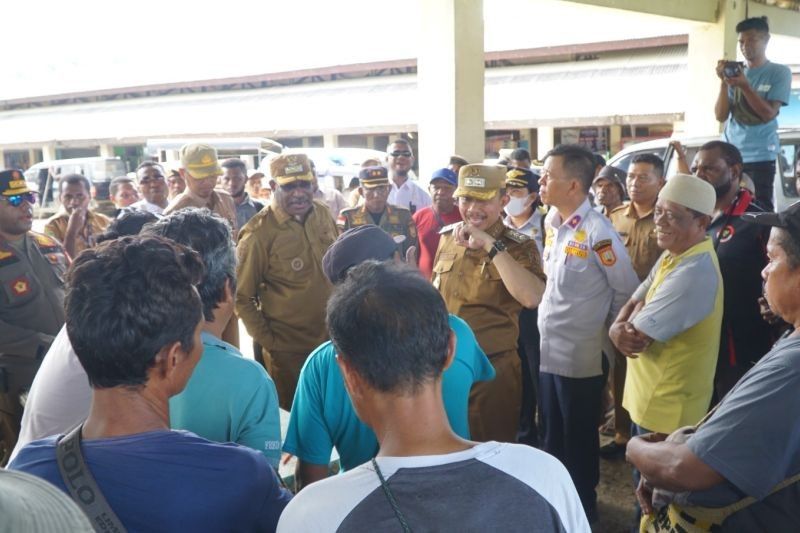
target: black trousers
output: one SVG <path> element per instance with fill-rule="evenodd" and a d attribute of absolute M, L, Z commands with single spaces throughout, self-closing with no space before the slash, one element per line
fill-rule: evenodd
<path fill-rule="evenodd" d="M 539 447 L 539 436 L 536 421 L 536 413 L 538 402 L 538 390 L 540 355 L 540 337 L 537 324 L 538 309 L 527 309 L 523 308 L 519 317 L 519 324 L 520 332 L 518 342 L 518 353 L 521 360 L 522 378 L 522 396 L 519 426 L 517 434 L 517 442 L 535 447 Z"/>
<path fill-rule="evenodd" d="M 559 459 L 570 473 L 587 516 L 596 513 L 596 487 L 599 481 L 599 439 L 598 424 L 602 391 L 608 375 L 608 364 L 603 356 L 603 375 L 586 378 L 570 378 L 541 372 L 539 378 L 541 425 L 541 437 L 542 449 Z"/>
<path fill-rule="evenodd" d="M 776 168 L 774 160 L 770 161 L 753 162 L 744 164 L 743 170 L 754 181 L 756 202 L 763 208 L 768 211 L 774 211 L 773 196 L 773 186 Z"/>

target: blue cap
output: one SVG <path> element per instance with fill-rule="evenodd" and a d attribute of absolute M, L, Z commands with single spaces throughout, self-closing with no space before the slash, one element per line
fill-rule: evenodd
<path fill-rule="evenodd" d="M 448 168 L 442 168 L 437 170 L 431 175 L 430 183 L 437 179 L 442 179 L 446 181 L 453 186 L 456 187 L 458 186 L 458 180 L 457 176 L 453 171 Z"/>
<path fill-rule="evenodd" d="M 344 279 L 349 269 L 367 260 L 373 260 L 384 261 L 392 258 L 397 246 L 392 237 L 378 226 L 368 224 L 354 227 L 341 234 L 326 251 L 322 259 L 322 271 L 331 283 L 336 284 Z"/>

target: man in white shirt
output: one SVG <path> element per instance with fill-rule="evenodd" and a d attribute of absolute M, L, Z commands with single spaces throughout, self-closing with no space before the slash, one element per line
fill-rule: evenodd
<path fill-rule="evenodd" d="M 137 179 L 142 199 L 132 204 L 130 207 L 150 212 L 157 215 L 161 215 L 168 204 L 168 191 L 163 168 L 161 165 L 152 161 L 145 161 L 139 165 L 136 171 Z"/>
<path fill-rule="evenodd" d="M 404 139 L 397 139 L 387 146 L 387 166 L 391 183 L 391 189 L 388 199 L 388 203 L 409 210 L 412 215 L 419 209 L 430 206 L 432 202 L 429 193 L 415 182 L 409 179 L 409 174 L 414 162 L 413 151 L 408 141 Z"/>

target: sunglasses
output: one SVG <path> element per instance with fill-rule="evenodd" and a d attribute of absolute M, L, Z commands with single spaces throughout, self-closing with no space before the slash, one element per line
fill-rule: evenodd
<path fill-rule="evenodd" d="M 30 204 L 35 204 L 37 200 L 37 193 L 33 192 L 28 192 L 24 193 L 10 196 L 1 196 L 13 207 L 17 207 L 21 205 L 25 200 Z"/>
<path fill-rule="evenodd" d="M 411 157 L 413 152 L 409 151 L 394 151 L 389 153 L 389 155 L 396 158 L 396 157 L 400 157 L 402 156 L 407 157 Z"/>

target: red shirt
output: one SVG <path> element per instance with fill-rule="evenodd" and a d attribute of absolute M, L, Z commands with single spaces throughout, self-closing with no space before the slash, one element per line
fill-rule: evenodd
<path fill-rule="evenodd" d="M 437 218 L 436 214 L 431 207 L 426 207 L 418 210 L 414 213 L 413 218 L 417 228 L 419 245 L 418 256 L 418 265 L 422 273 L 430 280 L 432 273 L 433 263 L 438 246 L 440 238 L 439 230 L 443 227 L 463 220 L 456 205 L 453 209 L 450 213 L 441 215 Z"/>

